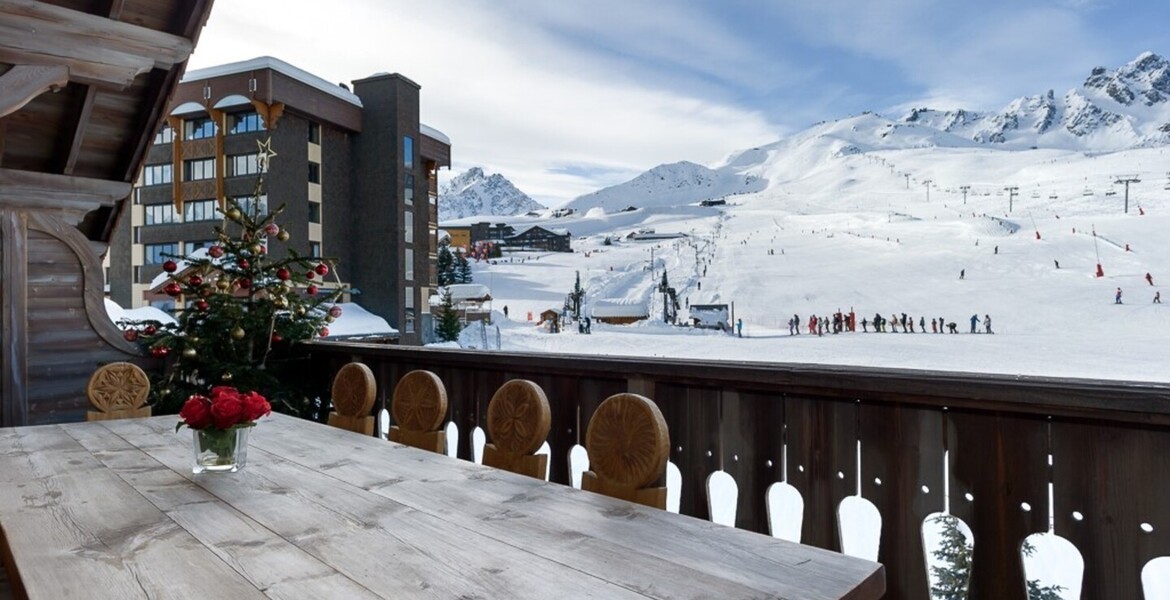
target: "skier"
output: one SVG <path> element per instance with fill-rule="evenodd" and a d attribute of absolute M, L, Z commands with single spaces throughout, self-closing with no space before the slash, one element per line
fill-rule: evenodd
<path fill-rule="evenodd" d="M 503 308 L 503 313 L 505 316 L 506 319 L 508 316 L 509 311 L 507 306 L 506 304 Z"/>
<path fill-rule="evenodd" d="M 948 332 L 953 334 L 957 334 L 957 325 L 955 322 L 951 322 L 947 324 Z"/>
<path fill-rule="evenodd" d="M 1118 287 L 1116 291 L 1115 298 L 1115 304 L 1122 304 L 1122 291 L 1120 287 Z"/>
<path fill-rule="evenodd" d="M 808 331 L 810 335 L 816 335 L 817 330 L 818 319 L 815 314 L 810 316 L 808 323 Z"/>
<path fill-rule="evenodd" d="M 960 280 L 963 280 L 965 277 L 965 269 L 961 269 L 960 274 Z"/>
<path fill-rule="evenodd" d="M 868 331 L 867 327 L 868 325 L 868 320 L 864 317 L 861 323 L 863 327 L 863 332 L 867 333 Z M 1157 302 L 1157 299 L 1154 301 Z"/>
<path fill-rule="evenodd" d="M 1153 303 L 1161 303 L 1160 292 L 1161 291 L 1156 291 L 1155 295 L 1154 296 Z"/>
<path fill-rule="evenodd" d="M 793 319 L 795 330 L 796 335 L 800 335 L 801 323 L 802 323 L 800 319 L 799 315 L 794 314 Z"/>
<path fill-rule="evenodd" d="M 977 314 L 973 314 L 970 318 L 970 333 L 974 334 L 977 333 L 977 327 L 979 319 Z"/>
<path fill-rule="evenodd" d="M 919 323 L 920 331 L 921 333 L 925 333 L 925 321 L 924 316 L 920 316 Z"/>
<path fill-rule="evenodd" d="M 1152 280 L 1152 276 L 1148 271 L 1145 275 L 1145 278 L 1149 284 L 1150 286 L 1154 285 Z"/>
<path fill-rule="evenodd" d="M 1055 268 L 1058 269 L 1060 269 L 1059 261 L 1054 259 Z"/>
<path fill-rule="evenodd" d="M 943 333 L 944 331 L 944 326 L 945 320 L 941 317 L 938 318 L 939 329 L 939 333 Z"/>
<path fill-rule="evenodd" d="M 998 255 L 998 246 L 995 246 L 994 250 L 994 254 Z"/>
<path fill-rule="evenodd" d="M 993 333 L 991 329 L 991 320 L 989 315 L 985 315 L 983 323 L 985 328 L 985 333 L 989 334 Z"/>
<path fill-rule="evenodd" d="M 737 321 L 736 325 L 737 329 L 737 336 L 741 338 L 742 338 L 742 334 L 743 322 L 742 318 L 738 318 Z"/>
<path fill-rule="evenodd" d="M 932 326 L 932 333 L 938 333 L 938 323 L 936 319 L 932 318 L 931 324 Z"/>

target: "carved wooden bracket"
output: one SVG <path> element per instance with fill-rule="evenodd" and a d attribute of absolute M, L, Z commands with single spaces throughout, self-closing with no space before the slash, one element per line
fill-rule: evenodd
<path fill-rule="evenodd" d="M 0 77 L 0 118 L 16 112 L 35 98 L 45 92 L 51 90 L 55 92 L 68 83 L 69 71 L 65 66 L 43 66 L 15 65 Z"/>

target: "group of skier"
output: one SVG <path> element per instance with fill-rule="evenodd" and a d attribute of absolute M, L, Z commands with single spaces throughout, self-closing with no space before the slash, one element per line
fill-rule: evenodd
<path fill-rule="evenodd" d="M 848 313 L 844 313 L 839 309 L 830 316 L 811 315 L 805 323 L 798 314 L 788 320 L 789 335 L 800 335 L 803 328 L 811 335 L 822 336 L 826 333 L 837 334 L 844 332 L 855 332 L 857 324 L 856 315 L 852 308 Z M 915 319 L 906 313 L 892 314 L 887 318 L 876 312 L 872 320 L 863 317 L 860 323 L 864 333 L 874 332 L 878 333 L 893 332 L 916 333 Z M 942 317 L 930 319 L 930 333 L 958 333 L 958 324 L 953 321 L 948 322 Z M 979 326 L 982 321 L 983 333 L 993 334 L 990 315 L 985 315 L 981 321 L 978 314 L 973 314 L 970 318 L 970 333 L 980 333 Z M 917 332 L 927 333 L 927 324 L 924 316 L 920 316 L 917 321 Z"/>

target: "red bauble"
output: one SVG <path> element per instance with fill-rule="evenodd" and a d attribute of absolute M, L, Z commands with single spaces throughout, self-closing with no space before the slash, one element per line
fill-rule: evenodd
<path fill-rule="evenodd" d="M 210 306 L 209 302 L 201 299 L 195 303 L 195 307 L 200 311 L 205 311 L 209 310 Z"/>
<path fill-rule="evenodd" d="M 179 296 L 182 292 L 181 286 L 175 282 L 170 282 L 164 286 L 163 291 L 169 296 L 174 297 Z"/>
<path fill-rule="evenodd" d="M 317 274 L 324 276 L 329 273 L 329 268 L 327 264 L 322 263 L 317 265 L 314 269 Z"/>
<path fill-rule="evenodd" d="M 158 358 L 165 358 L 169 353 L 169 349 L 164 346 L 159 346 L 151 348 L 151 353 L 153 357 Z"/>
<path fill-rule="evenodd" d="M 318 332 L 320 337 L 326 337 L 329 335 L 329 331 L 328 327 L 321 327 Z"/>
<path fill-rule="evenodd" d="M 265 226 L 264 230 L 266 234 L 270 236 L 274 236 L 278 234 L 280 230 L 280 227 L 274 223 L 270 223 Z"/>
<path fill-rule="evenodd" d="M 237 263 L 240 269 L 244 269 L 245 270 L 249 269 L 250 265 L 250 263 L 245 259 L 241 258 Z"/>
<path fill-rule="evenodd" d="M 277 269 L 276 275 L 279 280 L 284 281 L 289 279 L 291 275 L 290 271 L 286 268 L 281 268 Z"/>
<path fill-rule="evenodd" d="M 224 254 L 224 250 L 222 246 L 214 245 L 208 248 L 208 255 L 212 258 L 221 258 Z"/>
<path fill-rule="evenodd" d="M 305 277 L 310 280 L 314 280 L 316 275 L 314 271 L 310 270 L 310 271 L 306 272 Z"/>
<path fill-rule="evenodd" d="M 329 313 L 332 317 L 337 318 L 341 316 L 343 311 L 341 307 L 334 305 L 329 309 Z"/>
<path fill-rule="evenodd" d="M 168 273 L 174 273 L 177 269 L 177 263 L 172 260 L 168 260 L 163 263 L 163 270 Z"/>
<path fill-rule="evenodd" d="M 281 342 L 283 338 L 278 334 L 277 333 L 273 333 L 271 337 L 271 341 L 274 343 L 277 343 Z"/>
<path fill-rule="evenodd" d="M 239 287 L 243 289 L 250 288 L 252 283 L 249 278 L 244 277 L 237 280 Z"/>
<path fill-rule="evenodd" d="M 129 329 L 125 331 L 124 330 L 123 335 L 124 339 L 129 342 L 135 342 L 138 338 L 138 331 L 134 329 Z"/>
<path fill-rule="evenodd" d="M 144 333 L 149 336 L 155 334 L 157 330 L 155 326 L 149 324 L 144 327 Z"/>
<path fill-rule="evenodd" d="M 200 286 L 203 282 L 202 276 L 196 275 L 192 275 L 189 279 L 190 285 L 195 286 Z"/>
<path fill-rule="evenodd" d="M 310 284 L 306 289 L 307 294 L 312 295 L 316 295 L 318 291 L 318 287 L 315 285 Z"/>

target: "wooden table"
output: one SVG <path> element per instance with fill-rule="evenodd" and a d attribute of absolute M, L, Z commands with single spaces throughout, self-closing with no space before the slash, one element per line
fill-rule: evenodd
<path fill-rule="evenodd" d="M 879 598 L 884 591 L 884 569 L 878 564 L 548 483 L 282 415 L 264 418 L 252 433 L 247 467 L 237 474 L 191 474 L 191 433 L 174 433 L 174 417 L 0 429 L 0 519 L 19 587 L 32 599 L 98 598 L 440 598 L 634 598 Z"/>

